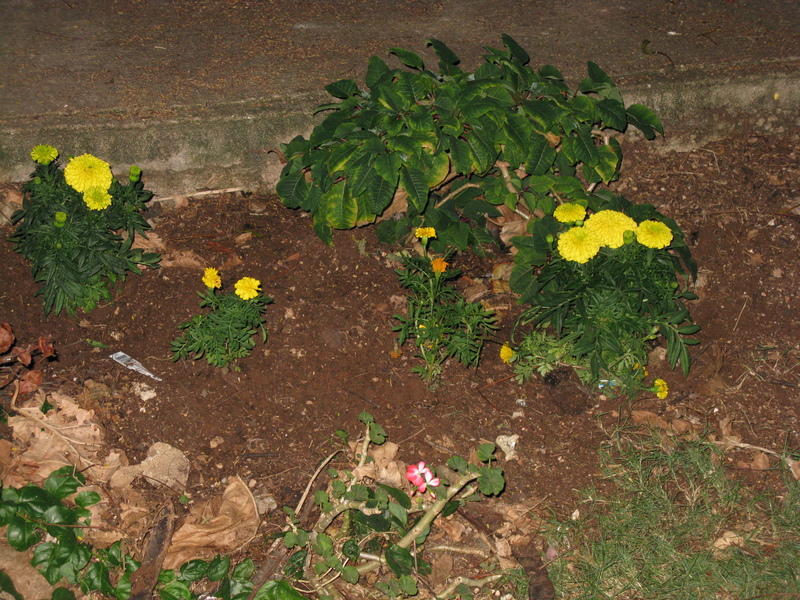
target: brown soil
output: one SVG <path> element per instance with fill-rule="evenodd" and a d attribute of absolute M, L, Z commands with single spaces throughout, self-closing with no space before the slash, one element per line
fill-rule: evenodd
<path fill-rule="evenodd" d="M 195 500 L 219 492 L 233 474 L 264 485 L 280 504 L 294 504 L 319 462 L 337 446 L 336 429 L 359 435 L 358 413 L 368 410 L 400 446 L 400 460 L 439 462 L 503 434 L 519 434 L 519 460 L 502 462 L 507 477 L 506 502 L 529 502 L 564 515 L 574 509 L 575 490 L 599 483 L 597 449 L 618 422 L 612 411 L 650 410 L 666 418 L 681 417 L 715 431 L 726 418 L 746 443 L 778 450 L 799 445 L 800 326 L 794 301 L 800 288 L 800 218 L 796 215 L 800 186 L 800 135 L 793 130 L 776 139 L 752 134 L 715 142 L 688 153 L 658 152 L 657 145 L 641 141 L 624 142 L 623 178 L 613 187 L 634 202 L 650 202 L 677 220 L 690 237 L 701 273 L 691 314 L 701 327 L 688 380 L 659 361 L 648 366 L 652 375 L 668 380 L 671 395 L 664 401 L 646 393 L 632 401 L 580 394 L 567 382 L 551 386 L 538 379 L 518 386 L 498 356 L 499 344 L 509 339 L 518 308 L 512 295 L 489 295 L 483 298 L 499 309 L 502 328 L 488 345 L 477 371 L 449 364 L 441 386 L 433 393 L 410 371 L 416 360 L 409 346 L 395 359 L 394 313 L 401 291 L 387 254 L 395 250 L 377 243 L 373 227 L 337 233 L 333 248 L 316 239 L 306 215 L 285 209 L 276 199 L 230 195 L 191 200 L 187 208 L 170 212 L 149 211 L 156 232 L 171 250 L 196 252 L 208 266 L 220 267 L 227 289 L 241 276 L 256 276 L 276 302 L 267 308 L 269 339 L 238 365 L 241 371 L 214 369 L 203 360 L 171 362 L 169 347 L 179 333 L 177 326 L 199 312 L 200 270 L 188 268 L 165 268 L 130 277 L 116 289 L 113 301 L 75 319 L 62 315 L 45 318 L 27 265 L 10 243 L 1 243 L 2 320 L 10 323 L 21 343 L 47 334 L 55 343 L 59 358 L 44 366 L 45 388 L 76 396 L 88 379 L 107 384 L 113 393 L 95 404 L 111 443 L 124 449 L 132 462 L 141 460 L 150 444 L 163 441 L 184 451 L 192 463 L 188 494 Z M 453 261 L 471 280 L 482 280 L 495 264 L 512 258 L 498 253 L 484 260 L 462 255 Z M 115 351 L 127 352 L 164 380 L 159 383 L 121 367 L 107 357 Z M 136 380 L 152 385 L 158 396 L 144 403 L 131 389 Z M 251 231 L 251 240 L 239 245 L 234 238 Z M 106 343 L 107 349 L 93 348 L 86 339 Z M 5 388 L 0 398 L 7 407 L 10 387 Z M 224 267 L 236 255 L 243 264 Z"/>

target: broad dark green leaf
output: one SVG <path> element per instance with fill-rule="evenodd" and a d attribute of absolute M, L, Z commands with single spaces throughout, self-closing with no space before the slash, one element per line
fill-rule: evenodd
<path fill-rule="evenodd" d="M 634 104 L 627 108 L 628 121 L 634 126 L 641 130 L 647 139 L 653 139 L 655 136 L 655 131 L 663 135 L 663 128 L 660 121 L 652 110 L 641 104 Z"/>
<path fill-rule="evenodd" d="M 440 60 L 440 66 L 445 73 L 449 75 L 453 75 L 462 72 L 455 66 L 461 61 L 446 44 L 434 38 L 431 38 L 426 41 L 426 46 L 431 46 Z"/>
<path fill-rule="evenodd" d="M 87 490 L 77 494 L 74 500 L 77 506 L 85 508 L 93 505 L 98 503 L 102 498 L 98 493 L 93 491 Z"/>
<path fill-rule="evenodd" d="M 525 159 L 525 172 L 531 175 L 538 176 L 543 175 L 549 171 L 552 166 L 557 154 L 556 150 L 550 146 L 547 140 L 544 136 L 533 132 L 528 143 L 528 153 Z"/>
<path fill-rule="evenodd" d="M 386 550 L 386 560 L 389 567 L 396 576 L 409 575 L 413 572 L 414 566 L 414 558 L 410 551 L 395 544 L 391 543 Z"/>
<path fill-rule="evenodd" d="M 65 466 L 51 473 L 45 481 L 43 486 L 44 490 L 59 500 L 66 498 L 77 491 L 78 488 L 86 482 L 81 474 L 76 472 L 75 468 L 71 466 Z"/>
<path fill-rule="evenodd" d="M 254 594 L 253 600 L 307 600 L 309 599 L 298 592 L 287 582 L 283 580 L 270 580 Z"/>
<path fill-rule="evenodd" d="M 9 523 L 6 530 L 7 541 L 11 547 L 19 551 L 23 551 L 39 541 L 40 537 L 36 530 L 36 526 L 32 523 L 18 516 L 14 516 Z"/>
<path fill-rule="evenodd" d="M 598 100 L 596 105 L 600 117 L 607 126 L 621 132 L 625 130 L 627 126 L 627 116 L 625 108 L 622 102 L 609 98 Z"/>
<path fill-rule="evenodd" d="M 389 49 L 390 54 L 395 54 L 404 64 L 410 68 L 422 71 L 424 68 L 424 64 L 420 56 L 414 52 L 397 47 L 393 47 Z"/>
<path fill-rule="evenodd" d="M 331 95 L 338 98 L 345 99 L 358 94 L 359 90 L 356 83 L 351 79 L 346 79 L 344 80 L 340 80 L 325 86 L 325 90 Z"/>
<path fill-rule="evenodd" d="M 326 211 L 328 224 L 332 227 L 338 229 L 349 229 L 354 227 L 357 221 L 358 211 L 357 201 L 352 195 L 346 181 L 341 181 L 333 186 L 332 190 L 325 196 Z"/>
<path fill-rule="evenodd" d="M 0 568 L 0 590 L 8 594 L 15 600 L 24 600 L 22 595 L 18 593 L 13 582 L 9 576 Z"/>
<path fill-rule="evenodd" d="M 409 201 L 413 204 L 418 213 L 422 213 L 427 205 L 428 201 L 429 188 L 425 182 L 424 174 L 419 170 L 405 166 L 400 169 L 400 183 L 408 194 Z"/>
<path fill-rule="evenodd" d="M 309 187 L 303 171 L 297 171 L 281 177 L 276 186 L 276 191 L 283 204 L 289 208 L 295 209 L 300 207 L 305 201 L 309 192 Z"/>
<path fill-rule="evenodd" d="M 365 82 L 368 87 L 372 89 L 386 78 L 391 76 L 391 71 L 386 63 L 380 58 L 376 56 L 372 56 L 369 60 L 367 70 L 365 77 Z"/>
<path fill-rule="evenodd" d="M 620 161 L 618 156 L 611 146 L 603 145 L 598 148 L 598 161 L 595 169 L 602 179 L 603 183 L 608 183 L 616 178 Z"/>
<path fill-rule="evenodd" d="M 526 51 L 510 36 L 502 33 L 501 38 L 505 47 L 507 48 L 514 58 L 524 65 L 530 61 L 530 57 Z"/>
<path fill-rule="evenodd" d="M 406 510 L 410 509 L 412 505 L 410 497 L 402 490 L 383 484 L 379 484 L 379 487 L 382 489 Z"/>

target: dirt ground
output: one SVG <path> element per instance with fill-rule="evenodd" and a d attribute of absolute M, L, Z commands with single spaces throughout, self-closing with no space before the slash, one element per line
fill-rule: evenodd
<path fill-rule="evenodd" d="M 110 444 L 124 450 L 131 462 L 139 462 L 153 442 L 165 442 L 183 451 L 191 462 L 188 496 L 194 501 L 219 492 L 234 474 L 265 488 L 280 505 L 294 504 L 320 461 L 337 447 L 336 429 L 359 435 L 358 413 L 368 410 L 400 447 L 399 460 L 438 463 L 501 435 L 519 434 L 519 460 L 501 461 L 508 481 L 502 500 L 568 515 L 574 508 L 577 489 L 600 484 L 597 449 L 631 409 L 651 411 L 667 419 L 678 417 L 715 432 L 726 419 L 745 443 L 778 450 L 800 447 L 800 330 L 796 302 L 800 286 L 800 215 L 800 130 L 789 130 L 779 137 L 766 137 L 755 132 L 715 142 L 690 152 L 659 152 L 659 144 L 623 140 L 623 176 L 611 187 L 634 202 L 653 202 L 662 213 L 675 218 L 691 239 L 700 274 L 691 315 L 701 327 L 688 380 L 657 360 L 649 365 L 650 374 L 667 380 L 671 392 L 665 401 L 646 393 L 630 401 L 596 394 L 591 397 L 537 379 L 519 386 L 498 356 L 499 345 L 510 339 L 518 306 L 513 295 L 488 293 L 481 299 L 497 309 L 502 327 L 487 345 L 477 371 L 451 363 L 445 370 L 442 386 L 432 393 L 410 369 L 417 363 L 408 344 L 398 358 L 392 329 L 402 296 L 389 254 L 397 250 L 377 243 L 373 227 L 337 232 L 333 248 L 317 240 L 306 215 L 285 209 L 276 198 L 236 194 L 190 199 L 187 208 L 166 211 L 155 204 L 147 214 L 171 258 L 190 252 L 205 266 L 219 267 L 227 290 L 242 276 L 256 277 L 274 301 L 266 310 L 268 341 L 238 363 L 240 371 L 212 368 L 204 360 L 172 362 L 169 343 L 179 335 L 178 325 L 198 313 L 201 267 L 165 267 L 129 278 L 115 290 L 114 299 L 86 315 L 44 317 L 28 265 L 6 240 L 12 229 L 4 226 L 0 246 L 0 320 L 10 322 L 20 343 L 46 335 L 52 339 L 59 357 L 43 366 L 45 388 L 77 397 L 89 380 L 105 384 L 110 391 L 85 406 L 97 411 Z M 461 254 L 453 262 L 464 271 L 459 287 L 482 282 L 495 265 L 513 259 L 495 250 L 486 260 Z M 129 371 L 108 358 L 119 350 L 140 361 L 162 382 Z M 134 381 L 149 384 L 157 395 L 145 402 L 134 390 Z M 10 389 L 0 390 L 0 401 L 8 408 Z M 108 346 L 95 349 L 86 339 Z"/>

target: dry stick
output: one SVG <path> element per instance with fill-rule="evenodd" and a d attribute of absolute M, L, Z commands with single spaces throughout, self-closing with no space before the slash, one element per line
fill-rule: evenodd
<path fill-rule="evenodd" d="M 714 444 L 721 446 L 732 446 L 752 450 L 756 450 L 776 457 L 785 463 L 790 469 L 798 462 L 776 451 L 761 447 L 752 445 L 745 443 L 736 441 L 724 436 L 723 440 L 711 442 Z"/>
<path fill-rule="evenodd" d="M 455 590 L 458 586 L 463 584 L 468 586 L 481 588 L 485 585 L 498 581 L 505 575 L 502 574 L 496 574 L 480 579 L 476 579 L 460 576 L 454 579 L 446 589 L 436 596 L 438 598 L 447 598 L 454 594 Z"/>
<path fill-rule="evenodd" d="M 174 200 L 179 197 L 192 198 L 197 198 L 212 195 L 227 193 L 232 193 L 244 191 L 245 190 L 241 186 L 236 188 L 231 188 L 208 190 L 198 192 L 160 198 L 157 198 L 153 201 L 160 202 Z"/>

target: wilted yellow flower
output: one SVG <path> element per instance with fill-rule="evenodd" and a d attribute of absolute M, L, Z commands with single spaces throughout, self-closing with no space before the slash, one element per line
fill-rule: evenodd
<path fill-rule="evenodd" d="M 57 149 L 49 145 L 36 145 L 31 152 L 31 158 L 36 162 L 45 165 L 49 164 L 58 157 L 58 153 Z"/>
<path fill-rule="evenodd" d="M 84 154 L 80 156 L 72 158 L 64 169 L 64 176 L 67 183 L 80 193 L 84 193 L 90 188 L 100 188 L 107 191 L 110 188 L 113 178 L 109 164 L 102 160 L 89 154 Z"/>
<path fill-rule="evenodd" d="M 437 237 L 435 228 L 431 227 L 421 227 L 416 229 L 415 233 L 415 237 L 425 240 Z"/>
<path fill-rule="evenodd" d="M 449 264 L 443 259 L 438 257 L 431 260 L 431 267 L 434 273 L 444 273 L 447 268 Z"/>
<path fill-rule="evenodd" d="M 112 199 L 106 188 L 96 187 L 90 187 L 84 191 L 83 196 L 84 202 L 90 210 L 102 210 L 111 205 Z"/>
<path fill-rule="evenodd" d="M 564 259 L 580 263 L 585 263 L 597 254 L 601 245 L 595 233 L 585 227 L 574 227 L 565 232 L 559 237 L 557 246 L 559 252 Z"/>
<path fill-rule="evenodd" d="M 623 245 L 625 231 L 636 231 L 637 225 L 635 221 L 620 211 L 604 210 L 591 215 L 585 222 L 584 226 L 596 234 L 601 246 L 608 246 L 611 248 L 617 248 Z"/>
<path fill-rule="evenodd" d="M 513 350 L 508 343 L 504 343 L 501 347 L 499 354 L 502 361 L 507 364 L 511 361 L 515 354 L 514 350 Z"/>
<path fill-rule="evenodd" d="M 586 209 L 582 205 L 574 203 L 564 203 L 556 208 L 553 214 L 553 217 L 560 222 L 566 223 L 583 220 L 586 215 Z"/>
<path fill-rule="evenodd" d="M 202 281 L 206 287 L 211 288 L 221 288 L 221 279 L 218 270 L 214 268 L 205 268 L 203 277 Z"/>
<path fill-rule="evenodd" d="M 662 379 L 656 379 L 651 389 L 656 394 L 659 399 L 666 399 L 669 393 L 669 389 L 667 383 Z"/>
<path fill-rule="evenodd" d="M 673 238 L 672 230 L 663 222 L 654 220 L 647 220 L 640 223 L 636 230 L 636 236 L 639 243 L 647 247 L 659 249 L 669 246 Z"/>
<path fill-rule="evenodd" d="M 249 277 L 244 277 L 235 283 L 235 292 L 241 299 L 248 300 L 255 298 L 259 295 L 259 289 L 261 284 L 259 280 Z"/>

